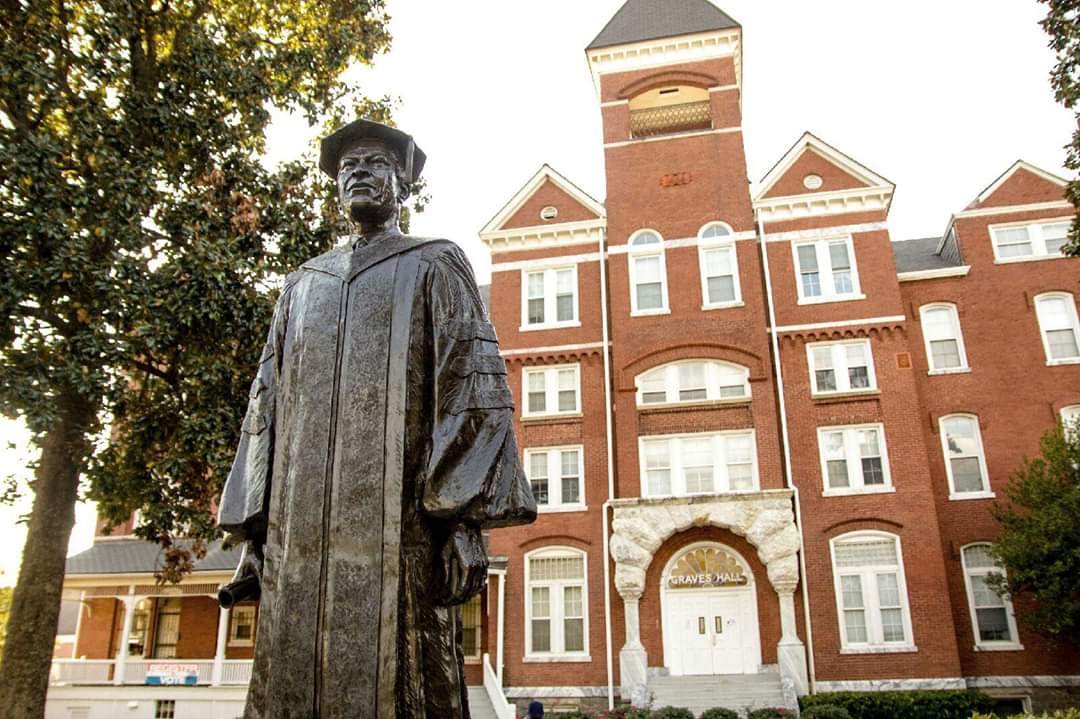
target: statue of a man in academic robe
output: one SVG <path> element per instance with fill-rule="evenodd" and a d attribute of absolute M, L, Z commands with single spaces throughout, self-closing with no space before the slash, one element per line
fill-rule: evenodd
<path fill-rule="evenodd" d="M 337 181 L 340 202 L 358 230 L 347 242 L 310 261 L 285 280 L 251 392 L 237 455 L 218 510 L 220 527 L 246 543 L 236 578 L 257 576 L 262 587 L 254 666 L 245 712 L 246 719 L 468 718 L 458 607 L 486 584 L 487 561 L 480 530 L 534 521 L 537 509 L 520 464 L 512 427 L 513 404 L 497 342 L 466 258 L 453 242 L 404 236 L 398 226 L 400 208 L 426 159 L 407 133 L 360 119 L 322 140 L 320 168 Z"/>

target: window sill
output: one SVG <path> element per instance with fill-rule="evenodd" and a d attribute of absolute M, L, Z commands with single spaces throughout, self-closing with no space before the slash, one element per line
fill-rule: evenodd
<path fill-rule="evenodd" d="M 522 325 L 519 328 L 519 332 L 525 332 L 558 329 L 574 328 L 581 327 L 581 322 L 577 320 L 574 321 L 538 324 Z"/>
<path fill-rule="evenodd" d="M 542 505 L 538 505 L 537 510 L 539 514 L 555 514 L 562 513 L 583 512 L 587 511 L 587 506 L 583 504 L 575 504 L 573 505 L 558 505 L 552 506 Z"/>
<path fill-rule="evenodd" d="M 640 413 L 647 413 L 653 411 L 667 411 L 681 409 L 697 409 L 717 407 L 742 406 L 748 406 L 751 402 L 751 397 L 742 397 L 738 398 L 678 402 L 674 402 L 643 404 L 638 404 L 637 407 Z"/>
<path fill-rule="evenodd" d="M 885 486 L 887 487 L 867 489 L 866 488 L 846 489 L 842 489 L 824 490 L 821 495 L 825 497 L 846 496 L 873 495 L 879 494 L 892 493 L 896 493 L 896 488 L 892 486 Z"/>
<path fill-rule="evenodd" d="M 528 423 L 535 422 L 539 423 L 546 422 L 572 421 L 582 419 L 583 414 L 580 412 L 557 413 L 545 414 L 523 415 L 521 418 L 522 423 Z"/>
<path fill-rule="evenodd" d="M 975 644 L 974 651 L 979 652 L 993 652 L 1016 651 L 1024 651 L 1024 647 L 1022 644 L 1014 642 L 1007 642 L 1009 643 L 993 644 Z"/>
<path fill-rule="evenodd" d="M 230 640 L 226 643 L 228 647 L 250 647 L 254 646 L 254 642 L 249 640 Z"/>
<path fill-rule="evenodd" d="M 1038 261 L 1070 259 L 1071 256 L 1056 254 L 1049 254 L 1045 255 L 1037 255 L 1008 258 L 995 258 L 994 264 L 1002 265 Z"/>
<path fill-rule="evenodd" d="M 482 663 L 482 657 L 476 657 L 464 656 L 464 663 L 467 665 L 478 665 Z"/>
<path fill-rule="evenodd" d="M 886 654 L 901 653 L 917 653 L 919 649 L 914 645 L 891 646 L 883 645 L 881 646 L 851 647 L 841 648 L 839 654 L 844 655 Z"/>
<path fill-rule="evenodd" d="M 742 300 L 724 303 L 704 304 L 701 306 L 702 311 L 720 310 L 734 308 L 743 307 L 746 305 Z"/>
<path fill-rule="evenodd" d="M 759 486 L 747 489 L 693 493 L 665 494 L 652 495 L 642 492 L 639 498 L 646 499 L 693 499 L 703 497 L 730 497 L 758 493 L 762 491 Z"/>
<path fill-rule="evenodd" d="M 591 656 L 584 654 L 553 654 L 551 655 L 527 655 L 522 659 L 523 663 L 591 663 Z"/>
<path fill-rule="evenodd" d="M 880 397 L 882 391 L 876 389 L 859 390 L 843 392 L 817 393 L 811 393 L 811 397 L 814 401 L 825 402 L 835 400 L 840 401 L 866 399 Z"/>
<path fill-rule="evenodd" d="M 638 317 L 653 316 L 666 315 L 671 313 L 670 309 L 666 307 L 665 308 L 646 310 L 632 310 L 630 314 L 631 317 Z"/>
<path fill-rule="evenodd" d="M 930 376 L 934 376 L 958 374 L 971 373 L 972 371 L 970 367 L 956 367 L 958 368 L 932 369 L 928 370 L 927 374 Z"/>
<path fill-rule="evenodd" d="M 1080 357 L 1073 357 L 1071 358 L 1053 359 L 1047 360 L 1047 366 L 1073 365 L 1080 364 Z"/>
<path fill-rule="evenodd" d="M 981 492 L 955 493 L 950 493 L 949 498 L 950 501 L 959 501 L 985 499 L 991 499 L 996 497 L 996 494 L 992 491 L 979 491 Z"/>
<path fill-rule="evenodd" d="M 797 302 L 798 305 L 811 305 L 824 304 L 863 300 L 867 298 L 865 294 L 854 294 L 849 295 L 826 297 L 818 297 L 806 298 L 800 297 Z"/>

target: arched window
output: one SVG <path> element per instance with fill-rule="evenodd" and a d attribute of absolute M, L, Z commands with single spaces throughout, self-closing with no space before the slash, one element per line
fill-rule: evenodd
<path fill-rule="evenodd" d="M 930 373 L 944 373 L 966 371 L 968 366 L 956 305 L 948 303 L 923 305 L 920 309 L 920 317 Z"/>
<path fill-rule="evenodd" d="M 939 420 L 940 432 L 950 492 L 950 499 L 960 499 L 992 497 L 979 425 L 977 416 L 957 414 L 943 417 Z"/>
<path fill-rule="evenodd" d="M 668 304 L 665 261 L 662 237 L 653 230 L 641 230 L 631 237 L 629 243 L 629 268 L 631 292 L 631 315 L 663 314 L 668 312 Z"/>
<path fill-rule="evenodd" d="M 976 543 L 964 547 L 961 556 L 976 646 L 982 648 L 1020 648 L 1013 609 L 1009 598 L 998 595 L 989 585 L 988 578 L 993 574 L 1003 575 L 1004 571 L 992 556 L 989 543 Z"/>
<path fill-rule="evenodd" d="M 1080 362 L 1080 324 L 1078 320 L 1075 300 L 1071 294 L 1062 292 L 1041 294 L 1035 298 L 1036 313 L 1042 336 L 1048 364 L 1068 364 Z"/>
<path fill-rule="evenodd" d="M 741 365 L 709 360 L 689 360 L 676 362 L 654 368 L 637 376 L 635 380 L 637 388 L 637 402 L 639 406 L 685 402 L 748 398 L 750 394 L 749 370 Z"/>
<path fill-rule="evenodd" d="M 588 655 L 587 556 L 583 551 L 568 547 L 545 547 L 525 555 L 525 613 L 526 655 L 536 657 L 581 657 Z"/>
<path fill-rule="evenodd" d="M 830 543 L 842 649 L 854 651 L 891 647 L 913 651 L 910 613 L 899 538 L 891 534 L 874 531 L 859 531 L 833 538 Z"/>
<path fill-rule="evenodd" d="M 699 242 L 699 261 L 702 285 L 703 309 L 709 309 L 734 306 L 742 303 L 739 279 L 736 246 L 732 238 L 731 228 L 723 222 L 711 222 L 702 227 L 698 234 Z"/>

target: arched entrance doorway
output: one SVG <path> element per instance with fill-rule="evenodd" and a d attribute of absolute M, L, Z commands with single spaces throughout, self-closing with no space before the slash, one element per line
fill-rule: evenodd
<path fill-rule="evenodd" d="M 662 574 L 660 592 L 665 663 L 673 676 L 756 673 L 760 670 L 761 654 L 756 594 L 753 573 L 745 559 L 730 547 L 714 542 L 700 542 L 679 550 L 666 565 Z"/>

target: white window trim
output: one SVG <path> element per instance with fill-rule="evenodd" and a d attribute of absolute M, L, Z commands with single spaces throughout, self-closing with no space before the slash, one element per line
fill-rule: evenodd
<path fill-rule="evenodd" d="M 557 328 L 580 327 L 579 300 L 579 290 L 577 264 L 554 264 L 550 266 L 538 267 L 531 267 L 521 270 L 521 324 L 518 330 L 524 332 Z M 532 324 L 528 323 L 528 275 L 543 272 L 545 276 L 545 291 L 544 295 L 545 309 L 545 318 L 557 316 L 557 297 L 556 273 L 562 270 L 571 270 L 573 278 L 573 319 L 563 321 L 548 321 Z"/>
<path fill-rule="evenodd" d="M 1060 254 L 1049 254 L 1046 249 L 1043 231 L 1044 226 L 1063 223 L 1072 223 L 1072 216 L 1043 219 L 1036 221 L 1023 221 L 988 225 L 995 264 L 1008 264 L 1022 262 L 1064 259 L 1068 259 L 1068 256 Z M 1012 229 L 1026 226 L 1032 247 L 1032 254 L 1023 256 L 1003 258 L 999 255 L 998 244 L 998 231 Z"/>
<path fill-rule="evenodd" d="M 1076 342 L 1080 347 L 1080 320 L 1078 316 L 1075 298 L 1071 293 L 1060 291 L 1053 291 L 1039 294 L 1033 298 L 1035 314 L 1043 346 L 1047 366 L 1053 366 L 1075 364 L 1080 364 L 1080 355 L 1075 357 L 1055 359 L 1051 358 L 1050 348 L 1046 331 L 1039 313 L 1039 303 L 1043 300 L 1056 298 L 1065 299 L 1071 315 L 1072 329 Z"/>
<path fill-rule="evenodd" d="M 582 403 L 581 392 L 581 380 L 580 363 L 570 364 L 527 366 L 522 369 L 521 389 L 522 395 L 522 418 L 535 418 L 580 415 Z M 575 389 L 576 407 L 572 410 L 558 411 L 558 370 L 573 369 L 575 373 Z M 528 403 L 529 387 L 528 382 L 529 374 L 545 372 L 545 406 L 557 408 L 539 413 L 530 412 Z"/>
<path fill-rule="evenodd" d="M 966 349 L 960 324 L 958 309 L 954 303 L 938 302 L 922 305 L 919 309 L 921 326 L 928 366 L 928 375 L 937 375 L 961 373 L 967 373 L 971 371 L 966 354 Z M 950 311 L 961 365 L 953 368 L 933 368 L 933 356 L 929 336 L 926 331 L 926 313 L 936 309 L 945 309 Z"/>
<path fill-rule="evenodd" d="M 737 252 L 736 237 L 730 226 L 722 222 L 714 221 L 704 225 L 698 232 L 698 247 L 699 271 L 702 295 L 702 310 L 708 310 L 721 309 L 744 306 L 744 302 L 741 293 L 740 273 Z M 707 252 L 720 249 L 729 249 L 731 253 L 734 299 L 726 302 L 709 302 L 709 297 L 705 256 Z M 706 238 L 701 235 L 712 226 L 719 226 L 727 229 L 727 235 L 720 237 L 712 237 Z"/>
<path fill-rule="evenodd" d="M 985 456 L 985 448 L 982 440 L 980 423 L 977 415 L 966 413 L 955 413 L 942 416 L 938 419 L 938 427 L 948 483 L 949 495 L 950 500 L 958 501 L 976 499 L 995 498 L 996 494 L 990 489 L 990 479 Z M 966 418 L 972 420 L 975 426 L 978 449 L 978 460 L 984 484 L 984 489 L 977 492 L 956 492 L 947 442 L 947 435 L 944 425 L 946 421 L 954 418 Z"/>
<path fill-rule="evenodd" d="M 812 240 L 792 240 L 791 245 L 792 257 L 797 293 L 797 304 L 802 305 L 849 301 L 865 299 L 866 295 L 862 293 L 852 236 L 851 234 Z M 834 291 L 832 267 L 827 248 L 831 242 L 845 241 L 851 264 L 852 293 L 840 294 Z M 798 248 L 804 245 L 814 246 L 817 254 L 819 278 L 823 293 L 819 296 L 808 296 L 804 294 Z M 828 267 L 827 274 L 823 267 Z"/>
<path fill-rule="evenodd" d="M 749 378 L 749 368 L 730 362 L 712 359 L 690 359 L 671 362 L 644 370 L 635 377 L 635 395 L 636 405 L 640 408 L 658 408 L 699 404 L 726 403 L 744 403 L 751 400 L 751 390 Z M 665 390 L 668 396 L 678 396 L 678 370 L 668 371 L 669 368 L 676 367 L 686 364 L 706 364 L 706 400 L 678 400 L 661 402 L 645 403 L 642 397 L 641 381 L 645 374 L 660 370 L 665 370 Z M 710 364 L 723 365 L 745 372 L 746 376 L 744 380 L 745 395 L 738 397 L 722 398 L 718 396 L 711 396 L 719 387 L 710 384 L 710 375 L 715 376 L 709 368 Z"/>
<path fill-rule="evenodd" d="M 896 653 L 916 652 L 910 610 L 910 600 L 907 589 L 901 541 L 899 535 L 873 530 L 858 530 L 832 538 L 829 543 L 831 566 L 834 582 L 834 595 L 837 614 L 841 654 Z M 895 542 L 897 557 L 896 571 L 898 588 L 902 601 L 902 616 L 905 638 L 902 642 L 885 642 L 849 643 L 846 638 L 841 575 L 836 560 L 836 544 L 861 537 L 889 538 Z M 882 636 L 880 611 L 880 602 L 877 595 L 877 584 L 875 580 L 870 587 L 873 594 L 873 611 L 869 610 L 868 593 L 863 587 L 863 606 L 868 638 Z M 848 574 L 870 574 L 885 569 L 893 569 L 880 564 L 876 567 L 861 568 L 856 572 L 844 572 Z"/>
<path fill-rule="evenodd" d="M 1006 641 L 986 641 L 980 639 L 976 609 L 974 602 L 974 593 L 970 578 L 972 574 L 980 574 L 986 576 L 996 573 L 1004 575 L 1006 569 L 999 567 L 994 569 L 988 568 L 980 568 L 968 569 L 966 562 L 965 549 L 977 546 L 989 546 L 990 542 L 973 542 L 960 547 L 961 564 L 970 615 L 975 651 L 1020 651 L 1024 649 L 1019 639 L 1012 602 L 1008 596 L 1002 597 L 1004 604 L 1008 626 L 1013 639 Z"/>
<path fill-rule="evenodd" d="M 876 381 L 876 373 L 870 339 L 859 339 L 857 340 L 848 340 L 808 343 L 806 349 L 811 391 L 811 397 L 825 397 L 845 395 L 872 394 L 879 391 Z M 813 349 L 826 346 L 832 347 L 862 343 L 866 352 L 869 387 L 852 389 L 850 386 L 844 389 L 840 389 L 840 373 L 838 369 L 837 354 L 834 353 L 833 360 L 834 370 L 837 374 L 837 390 L 825 391 L 819 391 L 817 387 L 816 373 L 813 356 Z M 845 357 L 844 371 L 843 375 L 846 383 L 850 383 Z"/>
<path fill-rule="evenodd" d="M 549 503 L 541 506 L 538 502 L 537 508 L 539 513 L 579 512 L 587 510 L 585 487 L 584 451 L 583 445 L 573 445 L 547 446 L 529 448 L 524 450 L 524 461 L 526 474 L 531 466 L 530 457 L 536 454 L 547 454 L 548 466 L 548 491 Z M 573 503 L 566 503 L 562 502 L 561 461 L 560 453 L 566 451 L 577 451 L 578 457 L 579 502 Z M 559 472 L 552 472 L 553 468 L 557 468 Z M 558 502 L 551 501 L 558 497 Z M 529 477 L 531 487 L 531 477 Z"/>
<path fill-rule="evenodd" d="M 246 647 L 254 645 L 255 624 L 256 616 L 256 609 L 255 605 L 239 605 L 233 607 L 230 611 L 229 623 L 228 646 L 237 646 Z M 251 619 L 252 635 L 252 639 L 237 639 L 236 632 L 239 623 L 238 619 L 241 614 L 249 614 Z"/>
<path fill-rule="evenodd" d="M 1080 404 L 1070 404 L 1062 407 L 1059 411 L 1060 421 L 1066 430 L 1080 431 Z"/>
<path fill-rule="evenodd" d="M 666 269 L 666 261 L 663 236 L 657 231 L 648 228 L 644 228 L 633 233 L 628 240 L 627 245 L 628 268 L 631 309 L 631 316 L 647 316 L 669 314 L 670 310 Z M 637 305 L 636 278 L 636 258 L 655 256 L 659 257 L 659 265 L 662 306 L 658 308 L 648 309 L 638 309 Z M 655 234 L 661 241 L 657 244 L 635 248 L 633 242 L 636 237 L 647 232 Z"/>
<path fill-rule="evenodd" d="M 524 577 L 525 581 L 523 595 L 525 607 L 525 649 L 524 662 L 591 662 L 590 651 L 589 618 L 588 554 L 584 551 L 570 546 L 557 545 L 539 548 L 526 553 L 524 557 Z M 583 561 L 582 598 L 583 622 L 583 650 L 579 652 L 533 652 L 531 631 L 532 617 L 530 559 L 536 555 L 563 556 L 581 556 Z M 552 645 L 556 645 L 555 638 L 559 638 L 560 644 L 564 646 L 563 627 L 563 618 L 564 607 L 561 600 L 557 606 L 553 592 L 549 595 L 552 608 L 558 606 L 557 621 L 554 610 L 550 616 Z M 553 584 L 565 584 L 566 580 L 558 580 Z M 548 586 L 554 585 L 547 581 L 540 583 Z M 559 600 L 563 599 L 560 591 Z"/>
<path fill-rule="evenodd" d="M 820 465 L 823 483 L 822 496 L 843 496 L 865 494 L 891 493 L 896 491 L 892 481 L 883 423 L 870 423 L 868 424 L 827 426 L 818 428 L 818 442 Z M 884 485 L 862 485 L 861 456 L 858 452 L 857 443 L 849 442 L 849 436 L 858 431 L 872 429 L 877 431 L 884 481 Z M 824 441 L 826 432 L 844 432 L 845 457 L 848 467 L 849 488 L 833 488 L 829 487 L 827 460 Z M 856 474 L 852 474 L 857 462 L 859 469 Z"/>
<path fill-rule="evenodd" d="M 746 494 L 760 491 L 759 465 L 755 430 L 748 428 L 744 429 L 694 433 L 684 433 L 653 435 L 639 435 L 639 497 L 646 498 L 705 496 Z M 717 438 L 731 435 L 749 435 L 751 447 L 751 462 L 752 484 L 751 489 L 735 490 L 728 489 L 705 492 L 687 493 L 681 453 L 670 452 L 671 494 L 648 494 L 648 487 L 645 445 L 647 441 Z M 714 467 L 723 468 L 724 478 L 714 473 L 714 484 L 719 485 L 726 476 L 726 463 L 719 460 L 714 444 Z"/>

